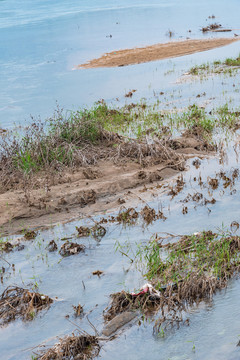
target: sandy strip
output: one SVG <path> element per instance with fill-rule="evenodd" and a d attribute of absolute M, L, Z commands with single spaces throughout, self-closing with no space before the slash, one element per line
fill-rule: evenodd
<path fill-rule="evenodd" d="M 164 59 L 176 57 L 209 50 L 215 48 L 227 45 L 239 40 L 239 38 L 220 38 L 216 39 L 190 40 L 171 42 L 164 44 L 158 44 L 141 48 L 137 48 L 114 51 L 109 53 L 105 54 L 99 58 L 92 60 L 87 63 L 78 65 L 77 68 L 87 68 L 110 67 L 119 67 L 133 64 L 137 64 L 142 63 Z"/>

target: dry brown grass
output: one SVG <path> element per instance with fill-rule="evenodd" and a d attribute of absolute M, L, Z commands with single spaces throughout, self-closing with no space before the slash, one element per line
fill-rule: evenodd
<path fill-rule="evenodd" d="M 85 332 L 78 330 L 70 336 L 66 336 L 62 338 L 60 338 L 58 343 L 53 346 L 52 348 L 42 351 L 37 354 L 36 359 L 41 360 L 83 360 L 92 359 L 98 355 L 100 350 L 99 342 L 97 337 L 90 335 Z"/>
<path fill-rule="evenodd" d="M 5 324 L 15 320 L 16 318 L 20 318 L 24 320 L 32 320 L 35 316 L 37 312 L 45 308 L 48 308 L 53 301 L 52 299 L 45 295 L 40 294 L 35 292 L 30 292 L 29 290 L 18 287 L 8 287 L 2 294 L 0 300 L 0 324 Z"/>
<path fill-rule="evenodd" d="M 160 307 L 160 300 L 151 295 L 147 294 L 143 294 L 136 296 L 130 294 L 125 291 L 120 291 L 122 292 L 115 293 L 111 295 L 111 303 L 109 307 L 105 310 L 104 317 L 105 321 L 109 321 L 119 314 L 126 311 L 136 310 L 140 309 L 144 312 L 147 311 L 147 312 L 151 311 L 156 310 Z"/>
<path fill-rule="evenodd" d="M 89 110 L 79 111 L 65 115 L 62 110 L 58 109 L 52 118 L 45 121 L 33 120 L 32 124 L 18 134 L 10 131 L 0 135 L 0 192 L 15 188 L 24 188 L 28 189 L 35 186 L 37 176 L 45 179 L 44 186 L 65 169 L 72 170 L 82 167 L 94 166 L 101 160 L 110 160 L 117 164 L 128 161 L 134 161 L 143 166 L 167 161 L 171 164 L 184 164 L 184 159 L 171 148 L 168 137 L 155 136 L 150 143 L 146 136 L 141 136 L 137 139 L 132 139 L 121 135 L 111 130 L 106 129 L 109 125 L 124 126 L 135 119 L 130 109 L 126 108 L 116 110 L 108 108 L 104 102 Z M 96 175 L 90 173 L 90 178 Z"/>

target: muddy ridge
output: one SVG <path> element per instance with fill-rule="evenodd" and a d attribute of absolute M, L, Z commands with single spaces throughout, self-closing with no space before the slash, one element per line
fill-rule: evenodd
<path fill-rule="evenodd" d="M 58 223 L 72 220 L 82 215 L 88 215 L 102 211 L 112 210 L 118 208 L 123 203 L 128 207 L 128 200 L 132 203 L 134 199 L 139 199 L 139 189 L 150 183 L 160 184 L 165 180 L 175 176 L 180 172 L 185 170 L 185 163 L 187 159 L 195 156 L 204 157 L 214 153 L 215 148 L 206 146 L 206 142 L 193 135 L 189 137 L 183 136 L 170 141 L 168 148 L 169 158 L 164 158 L 159 155 L 152 158 L 150 163 L 146 162 L 144 166 L 132 160 L 125 161 L 124 163 L 116 163 L 110 160 L 104 160 L 95 165 L 87 167 L 80 167 L 73 171 L 63 171 L 49 179 L 48 176 L 45 180 L 43 175 L 36 175 L 31 181 L 26 188 L 16 188 L 10 189 L 0 194 L 0 225 L 3 233 L 8 234 L 19 232 L 29 228 L 39 228 L 39 218 L 41 218 L 41 227 L 52 225 Z M 95 176 L 89 176 L 89 174 L 95 174 Z M 147 155 L 145 159 L 150 158 Z M 146 218 L 149 214 L 145 214 Z"/>
<path fill-rule="evenodd" d="M 77 68 L 88 68 L 111 67 L 118 67 L 142 63 L 164 59 L 182 56 L 199 52 L 205 51 L 230 44 L 233 42 L 240 40 L 237 38 L 219 38 L 217 39 L 191 40 L 177 41 L 173 42 L 169 42 L 165 44 L 157 44 L 140 48 L 127 49 L 115 51 L 110 52 L 103 55 L 99 58 L 91 60 L 86 63 L 78 65 Z"/>

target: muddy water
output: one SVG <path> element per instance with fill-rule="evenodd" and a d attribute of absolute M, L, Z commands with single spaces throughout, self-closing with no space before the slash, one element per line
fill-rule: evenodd
<path fill-rule="evenodd" d="M 114 50 L 170 41 L 166 34 L 169 29 L 174 32 L 173 40 L 189 38 L 202 38 L 214 35 L 201 33 L 200 28 L 211 22 L 220 22 L 225 27 L 239 29 L 239 1 L 235 0 L 209 1 L 205 0 L 197 3 L 190 0 L 179 1 L 175 0 L 131 1 L 131 5 L 127 0 L 103 2 L 99 0 L 75 2 L 51 1 L 40 0 L 32 2 L 24 0 L 20 3 L 15 0 L 2 0 L 0 6 L 0 127 L 9 127 L 30 120 L 30 115 L 45 117 L 51 115 L 56 106 L 56 101 L 66 109 L 72 109 L 84 105 L 91 105 L 102 97 L 108 101 L 119 98 L 121 104 L 125 101 L 124 94 L 131 89 L 137 89 L 133 100 L 138 100 L 144 97 L 151 98 L 153 94 L 162 91 L 170 93 L 174 90 L 165 74 L 169 69 L 169 61 L 163 61 L 117 69 L 105 69 L 72 71 L 75 65 Z M 237 55 L 239 48 L 238 43 L 223 49 L 185 57 L 171 63 L 184 72 L 190 63 L 204 60 L 211 61 L 220 55 Z M 216 37 L 229 36 L 229 33 L 213 33 Z M 214 19 L 206 19 L 213 14 L 217 17 Z M 211 83 L 207 88 L 211 93 Z M 232 31 L 239 34 L 239 30 Z"/>

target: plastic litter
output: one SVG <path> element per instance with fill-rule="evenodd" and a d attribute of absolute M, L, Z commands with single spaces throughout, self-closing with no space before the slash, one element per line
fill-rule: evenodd
<path fill-rule="evenodd" d="M 154 288 L 151 284 L 147 283 L 145 284 L 140 288 L 140 292 L 137 293 L 133 292 L 130 294 L 133 296 L 138 296 L 146 293 L 150 293 L 148 294 L 155 298 L 160 298 L 160 292 Z"/>

